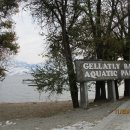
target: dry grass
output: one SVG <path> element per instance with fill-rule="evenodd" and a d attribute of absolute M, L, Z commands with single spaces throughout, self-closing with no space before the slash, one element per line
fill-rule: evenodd
<path fill-rule="evenodd" d="M 8 120 L 12 119 L 27 118 L 42 117 L 46 117 L 54 115 L 59 113 L 68 111 L 73 109 L 72 106 L 72 105 L 71 101 L 64 101 L 60 102 L 54 102 L 44 103 L 46 102 L 42 103 L 4 103 L 0 104 L 0 121 Z"/>
<path fill-rule="evenodd" d="M 14 119 L 19 119 L 23 118 L 26 119 L 33 118 L 37 118 L 37 117 L 39 118 L 52 116 L 57 114 L 74 110 L 72 106 L 72 102 L 70 101 L 63 101 L 59 102 L 59 101 L 57 102 L 48 102 L 34 103 L 36 102 L 32 103 L 1 103 L 0 106 L 0 121 L 2 121 Z M 103 102 L 93 102 L 89 103 L 89 108 L 102 106 L 104 103 L 104 105 L 108 103 L 105 101 L 101 101 Z M 120 99 L 119 102 L 123 102 L 128 100 L 128 98 L 122 98 L 124 99 Z"/>

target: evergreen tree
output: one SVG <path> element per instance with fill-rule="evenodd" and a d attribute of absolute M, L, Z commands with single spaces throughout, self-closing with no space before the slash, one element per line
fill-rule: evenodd
<path fill-rule="evenodd" d="M 18 11 L 18 2 L 15 0 L 0 0 L 0 79 L 5 76 L 5 73 L 8 60 L 9 56 L 17 53 L 18 47 L 18 46 L 15 41 L 16 41 L 16 35 L 14 31 L 13 30 L 13 21 L 11 17 L 11 15 L 12 15 Z"/>

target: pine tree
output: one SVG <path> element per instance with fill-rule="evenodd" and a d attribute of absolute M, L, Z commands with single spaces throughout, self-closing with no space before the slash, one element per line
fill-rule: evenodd
<path fill-rule="evenodd" d="M 9 59 L 9 56 L 17 53 L 18 47 L 18 46 L 15 41 L 16 41 L 16 35 L 14 31 L 13 30 L 13 21 L 11 17 L 11 15 L 12 15 L 18 11 L 18 2 L 15 0 L 0 0 L 0 79 L 5 76 L 5 74 L 7 63 Z"/>

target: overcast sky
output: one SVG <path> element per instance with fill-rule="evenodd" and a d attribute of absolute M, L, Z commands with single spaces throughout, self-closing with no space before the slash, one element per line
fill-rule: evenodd
<path fill-rule="evenodd" d="M 21 11 L 17 14 L 12 18 L 15 20 L 16 26 L 15 24 L 15 29 L 18 39 L 17 41 L 20 47 L 19 52 L 14 58 L 19 61 L 21 61 L 29 63 L 38 63 L 43 61 L 44 59 L 40 56 L 38 55 L 40 54 L 44 51 L 45 53 L 45 48 L 46 48 L 44 44 L 45 41 L 43 37 L 39 35 L 40 29 L 36 23 L 34 25 L 34 23 L 31 16 L 30 15 L 28 11 L 28 13 L 24 11 L 21 10 Z"/>

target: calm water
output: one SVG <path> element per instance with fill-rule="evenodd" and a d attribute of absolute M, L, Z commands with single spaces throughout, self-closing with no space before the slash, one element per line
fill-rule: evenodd
<path fill-rule="evenodd" d="M 12 75 L 14 76 L 9 76 L 2 82 L 0 82 L 0 103 L 8 103 L 25 102 L 35 102 L 52 101 L 56 101 L 67 100 L 71 100 L 70 94 L 69 92 L 65 92 L 61 95 L 57 95 L 49 96 L 49 94 L 44 92 L 40 94 L 39 93 L 36 89 L 35 87 L 29 86 L 27 84 L 23 84 L 23 79 L 29 79 L 32 77 L 28 75 Z M 94 99 L 95 96 L 94 87 L 91 89 L 93 90 L 88 92 L 89 99 Z M 119 88 L 120 97 L 121 96 L 123 96 L 123 92 L 124 90 L 123 83 Z"/>
<path fill-rule="evenodd" d="M 40 94 L 39 93 L 35 88 L 36 87 L 29 86 L 26 84 L 24 84 L 22 83 L 23 79 L 28 79 L 31 77 L 28 75 L 13 75 L 15 76 L 10 76 L 6 77 L 6 79 L 2 82 L 0 82 L 0 103 L 5 102 L 36 102 L 47 101 L 64 100 L 69 100 L 71 99 L 70 96 L 69 92 L 67 92 L 60 96 L 56 95 L 50 96 L 50 98 L 48 93 L 44 93 Z"/>

